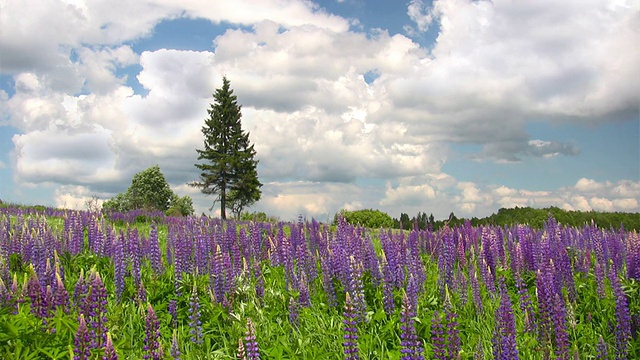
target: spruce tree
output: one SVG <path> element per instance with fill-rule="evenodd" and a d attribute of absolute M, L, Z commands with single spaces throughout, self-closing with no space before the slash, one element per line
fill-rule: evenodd
<path fill-rule="evenodd" d="M 201 171 L 200 180 L 189 184 L 199 188 L 206 195 L 216 195 L 213 204 L 220 201 L 221 218 L 226 220 L 226 209 L 230 208 L 237 216 L 246 207 L 259 200 L 261 195 L 260 187 L 263 185 L 258 181 L 257 168 L 258 161 L 254 159 L 256 151 L 249 141 L 249 133 L 242 130 L 241 121 L 241 107 L 237 102 L 237 98 L 230 87 L 230 82 L 224 76 L 222 88 L 217 89 L 213 95 L 214 101 L 208 110 L 209 117 L 205 121 L 202 131 L 204 138 L 204 149 L 197 149 L 198 159 L 206 162 L 194 165 Z"/>

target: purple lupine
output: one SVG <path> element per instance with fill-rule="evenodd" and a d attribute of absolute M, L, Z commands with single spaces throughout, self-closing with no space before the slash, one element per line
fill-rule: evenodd
<path fill-rule="evenodd" d="M 419 338 L 416 332 L 414 316 L 416 316 L 416 309 L 414 306 L 414 301 L 409 299 L 407 293 L 404 293 L 401 312 L 401 332 L 400 336 L 401 340 L 401 360 L 420 360 L 424 359 L 423 353 L 422 342 Z"/>
<path fill-rule="evenodd" d="M 346 295 L 345 306 L 343 314 L 343 325 L 344 339 L 343 343 L 344 351 L 344 360 L 355 360 L 359 359 L 359 353 L 357 329 L 358 319 L 360 318 L 356 306 L 353 302 L 351 295 L 347 291 Z"/>
<path fill-rule="evenodd" d="M 337 302 L 335 290 L 333 282 L 333 278 L 331 270 L 330 257 L 325 254 L 325 256 L 320 256 L 320 263 L 322 275 L 322 280 L 324 292 L 327 297 L 327 303 L 332 307 L 337 306 Z"/>
<path fill-rule="evenodd" d="M 37 317 L 41 319 L 47 318 L 49 314 L 47 300 L 43 291 L 37 275 L 31 267 L 31 274 L 27 283 L 26 284 L 26 293 L 30 300 L 31 304 L 31 312 Z"/>
<path fill-rule="evenodd" d="M 292 296 L 290 299 L 289 297 L 289 322 L 292 326 L 297 327 L 298 323 L 299 312 L 299 308 L 298 304 Z"/>
<path fill-rule="evenodd" d="M 534 333 L 536 329 L 536 325 L 534 315 L 535 311 L 527 288 L 521 275 L 519 271 L 517 271 L 513 274 L 516 282 L 516 288 L 518 292 L 520 308 L 525 318 L 524 323 L 525 327 L 525 331 Z"/>
<path fill-rule="evenodd" d="M 104 349 L 104 354 L 102 358 L 102 360 L 118 360 L 118 356 L 115 350 L 110 333 L 108 332 L 107 331 L 106 337 L 106 341 Z"/>
<path fill-rule="evenodd" d="M 303 307 L 308 307 L 311 305 L 310 298 L 309 290 L 307 282 L 307 278 L 306 274 L 303 270 L 299 276 L 298 285 L 299 295 L 300 293 L 298 303 Z"/>
<path fill-rule="evenodd" d="M 158 232 L 156 223 L 152 223 L 151 227 L 148 241 L 149 247 L 149 255 L 151 266 L 155 274 L 159 275 L 163 272 L 162 257 L 159 245 L 158 238 Z"/>
<path fill-rule="evenodd" d="M 626 294 L 623 291 L 615 269 L 612 267 L 610 278 L 611 283 L 616 306 L 616 327 L 615 331 L 616 335 L 615 342 L 615 356 L 616 360 L 621 359 L 626 359 L 628 353 L 629 345 L 631 338 L 631 320 L 630 311 Z"/>
<path fill-rule="evenodd" d="M 89 360 L 91 356 L 91 351 L 90 353 L 91 345 L 90 346 L 91 340 L 89 331 L 83 314 L 80 314 L 79 319 L 79 325 L 74 340 L 74 360 Z"/>
<path fill-rule="evenodd" d="M 247 329 L 245 333 L 245 337 L 244 337 L 246 349 L 246 360 L 256 360 L 260 358 L 259 349 L 257 341 L 255 328 L 251 318 L 247 318 Z"/>
<path fill-rule="evenodd" d="M 181 353 L 179 348 L 179 344 L 176 330 L 174 329 L 172 336 L 171 348 L 170 349 L 170 354 L 173 359 L 174 360 L 180 360 L 180 357 Z"/>
<path fill-rule="evenodd" d="M 171 327 L 177 327 L 177 316 L 178 318 L 177 311 L 177 300 L 173 299 L 169 301 L 168 306 L 168 311 L 171 316 Z"/>
<path fill-rule="evenodd" d="M 364 318 L 366 311 L 366 304 L 364 294 L 364 288 L 362 280 L 362 266 L 359 262 L 358 263 L 352 255 L 350 258 L 350 264 L 348 277 L 348 281 L 345 287 L 346 292 L 351 293 L 351 300 L 353 304 L 355 310 L 357 314 L 360 319 Z"/>
<path fill-rule="evenodd" d="M 254 262 L 253 268 L 253 272 L 255 280 L 255 288 L 256 296 L 261 300 L 264 296 L 264 279 L 262 275 L 262 271 L 261 269 L 260 262 L 256 259 Z"/>
<path fill-rule="evenodd" d="M 469 276 L 472 290 L 472 294 L 475 308 L 476 308 L 477 312 L 483 312 L 483 304 L 481 296 L 480 287 L 477 276 L 476 270 L 474 266 L 469 266 Z"/>
<path fill-rule="evenodd" d="M 505 286 L 503 282 L 501 285 L 501 298 L 500 305 L 495 314 L 496 322 L 496 326 L 493 344 L 494 344 L 493 351 L 494 359 L 499 360 L 509 360 L 518 359 L 518 352 L 516 344 L 516 334 L 515 319 L 510 299 Z"/>
<path fill-rule="evenodd" d="M 383 304 L 386 315 L 391 315 L 395 311 L 394 290 L 394 285 L 393 274 L 387 261 L 385 256 L 383 252 L 381 264 L 383 277 L 382 276 L 383 286 Z"/>
<path fill-rule="evenodd" d="M 149 302 L 147 305 L 145 334 L 146 334 L 144 341 L 144 352 L 143 359 L 148 359 L 159 360 L 164 359 L 163 350 L 159 342 L 160 338 L 160 324 L 153 308 Z"/>
<path fill-rule="evenodd" d="M 459 334 L 458 323 L 457 319 L 458 315 L 450 309 L 450 305 L 445 308 L 446 329 L 447 337 L 447 351 L 449 359 L 455 359 L 459 358 L 459 354 L 461 349 L 461 340 Z"/>
<path fill-rule="evenodd" d="M 124 235 L 121 230 L 119 237 L 113 237 L 112 240 L 113 255 L 114 273 L 115 294 L 119 302 L 122 298 L 122 295 L 125 287 L 125 283 L 126 261 L 124 250 Z"/>
<path fill-rule="evenodd" d="M 190 332 L 191 336 L 191 341 L 196 344 L 200 344 L 203 342 L 202 335 L 202 326 L 200 316 L 200 309 L 198 291 L 195 283 L 191 291 L 190 301 L 189 326 L 191 328 Z"/>
<path fill-rule="evenodd" d="M 567 325 L 565 303 L 562 297 L 558 294 L 556 294 L 553 305 L 553 320 L 555 336 L 556 352 L 557 359 L 569 359 L 569 337 L 567 329 Z"/>
<path fill-rule="evenodd" d="M 54 307 L 66 310 L 69 304 L 69 295 L 60 275 L 59 272 L 56 272 L 56 289 L 53 302 Z"/>
<path fill-rule="evenodd" d="M 433 357 L 434 359 L 443 360 L 447 360 L 446 340 L 444 328 L 441 314 L 436 310 L 433 315 L 431 324 L 431 328 Z"/>
<path fill-rule="evenodd" d="M 597 356 L 596 354 L 596 359 L 603 360 L 609 359 L 608 348 L 609 347 L 601 335 L 596 346 Z"/>
<path fill-rule="evenodd" d="M 106 324 L 107 320 L 106 312 L 107 304 L 107 294 L 105 286 L 101 279 L 100 274 L 96 271 L 92 271 L 90 277 L 91 281 L 90 288 L 86 303 L 86 317 L 90 331 L 92 334 L 92 348 L 99 348 L 103 346 L 106 341 L 106 336 L 107 328 Z"/>

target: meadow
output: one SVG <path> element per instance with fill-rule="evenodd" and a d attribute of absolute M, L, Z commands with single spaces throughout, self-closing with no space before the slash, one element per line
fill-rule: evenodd
<path fill-rule="evenodd" d="M 104 214 L 79 211 L 6 207 L 0 209 L 0 359 L 497 359 L 640 359 L 640 240 L 637 232 L 618 228 L 600 228 L 591 223 L 569 228 L 549 217 L 541 230 L 523 225 L 505 227 L 464 225 L 431 230 L 364 229 L 341 220 L 330 225 L 300 218 L 295 222 L 238 222 L 200 217 L 171 217 L 136 214 Z"/>

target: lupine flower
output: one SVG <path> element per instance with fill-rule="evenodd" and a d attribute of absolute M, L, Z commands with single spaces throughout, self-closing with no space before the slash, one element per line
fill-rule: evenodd
<path fill-rule="evenodd" d="M 298 305 L 296 301 L 295 301 L 293 297 L 289 298 L 289 321 L 292 326 L 297 326 L 299 313 Z"/>
<path fill-rule="evenodd" d="M 80 314 L 78 330 L 77 330 L 74 341 L 75 348 L 74 349 L 74 360 L 89 360 L 91 355 L 90 348 L 91 339 L 87 325 L 83 314 Z"/>
<path fill-rule="evenodd" d="M 144 341 L 144 352 L 143 359 L 147 359 L 160 360 L 164 357 L 162 348 L 159 342 L 160 336 L 160 324 L 153 308 L 150 303 L 147 306 L 146 325 L 145 329 L 146 335 Z"/>
<path fill-rule="evenodd" d="M 106 324 L 107 320 L 106 314 L 107 300 L 107 293 L 104 285 L 98 272 L 93 269 L 90 275 L 90 285 L 84 306 L 81 308 L 81 312 L 85 315 L 88 325 L 92 340 L 92 348 L 99 348 L 103 346 L 106 341 L 106 336 L 107 328 Z"/>
<path fill-rule="evenodd" d="M 506 287 L 503 282 L 501 285 L 501 298 L 500 305 L 495 314 L 496 322 L 496 326 L 494 338 L 494 347 L 493 351 L 494 359 L 499 360 L 509 360 L 518 359 L 518 351 L 516 345 L 516 335 L 515 320 L 511 303 Z"/>
<path fill-rule="evenodd" d="M 155 274 L 161 274 L 163 270 L 162 257 L 158 241 L 158 233 L 157 226 L 154 222 L 151 226 L 148 242 L 149 242 L 149 256 L 152 268 Z"/>
<path fill-rule="evenodd" d="M 608 349 L 608 345 L 607 344 L 604 340 L 602 336 L 600 336 L 598 342 L 596 346 L 597 354 L 596 358 L 599 359 L 606 360 L 604 359 L 609 359 Z"/>
<path fill-rule="evenodd" d="M 247 329 L 245 333 L 245 338 L 244 336 L 246 351 L 246 360 L 256 360 L 260 358 L 258 344 L 256 338 L 256 333 L 254 325 L 251 318 L 247 318 Z"/>
<path fill-rule="evenodd" d="M 176 327 L 177 325 L 177 300 L 173 299 L 169 301 L 168 306 L 168 312 L 170 313 L 171 317 L 171 323 L 172 327 Z"/>
<path fill-rule="evenodd" d="M 264 277 L 263 279 L 260 263 L 259 261 L 254 261 L 254 267 L 253 265 L 254 272 L 255 284 L 255 288 L 256 296 L 261 299 L 264 297 Z"/>
<path fill-rule="evenodd" d="M 102 360 L 116 360 L 119 358 L 118 357 L 113 344 L 110 333 L 108 332 L 107 331 L 106 337 L 106 341 L 104 350 L 104 354 L 102 358 Z"/>
<path fill-rule="evenodd" d="M 615 340 L 616 349 L 615 356 L 616 360 L 621 359 L 626 359 L 628 353 L 629 343 L 631 339 L 631 319 L 630 312 L 626 295 L 622 289 L 616 271 L 612 269 L 610 277 L 616 306 L 616 342 Z"/>
<path fill-rule="evenodd" d="M 441 314 L 436 310 L 433 315 L 431 325 L 432 344 L 433 354 L 434 359 L 443 360 L 447 360 L 446 345 L 446 341 L 443 323 L 442 322 Z"/>
<path fill-rule="evenodd" d="M 450 359 L 454 359 L 459 358 L 459 354 L 461 349 L 461 342 L 459 334 L 458 324 L 457 317 L 458 315 L 449 308 L 451 307 L 446 307 L 445 312 L 447 340 L 447 349 L 448 355 Z"/>
<path fill-rule="evenodd" d="M 238 343 L 237 358 L 241 360 L 245 360 L 247 359 L 243 339 L 241 336 L 239 339 L 238 337 Z"/>
<path fill-rule="evenodd" d="M 394 285 L 393 274 L 389 265 L 386 260 L 384 253 L 382 255 L 382 264 L 381 262 L 383 277 L 382 276 L 383 284 L 383 304 L 386 315 L 392 315 L 395 309 L 394 292 Z"/>
<path fill-rule="evenodd" d="M 122 232 L 120 232 L 120 237 L 113 237 L 112 247 L 113 247 L 114 278 L 116 298 L 119 300 L 121 300 L 125 285 L 125 276 L 126 266 L 124 250 L 123 248 L 124 236 Z"/>
<path fill-rule="evenodd" d="M 555 331 L 556 355 L 558 359 L 568 359 L 569 355 L 569 340 L 566 321 L 566 312 L 564 300 L 560 296 L 559 294 L 556 294 L 553 309 L 553 320 Z"/>
<path fill-rule="evenodd" d="M 56 271 L 56 284 L 57 282 L 56 289 L 54 299 L 54 306 L 62 309 L 66 309 L 69 303 L 69 297 L 68 292 L 61 278 L 60 274 Z"/>
<path fill-rule="evenodd" d="M 194 283 L 190 298 L 190 305 L 189 324 L 191 337 L 191 341 L 197 344 L 201 344 L 203 340 L 202 339 L 202 326 L 200 318 L 199 299 L 198 294 L 197 287 Z"/>
<path fill-rule="evenodd" d="M 344 317 L 343 322 L 344 339 L 343 343 L 345 360 L 355 360 L 359 359 L 359 354 L 357 329 L 357 325 L 359 317 L 357 310 L 350 294 L 347 291 L 346 295 L 345 306 L 343 316 Z"/>
<path fill-rule="evenodd" d="M 170 354 L 174 360 L 180 360 L 180 356 L 181 354 L 179 349 L 179 345 L 176 330 L 174 329 L 172 336 L 172 341 L 171 345 Z"/>
<path fill-rule="evenodd" d="M 28 281 L 26 285 L 26 292 L 31 302 L 31 312 L 37 317 L 41 319 L 45 318 L 49 315 L 48 310 L 47 300 L 39 282 L 38 277 L 31 267 L 31 274 Z"/>
<path fill-rule="evenodd" d="M 401 340 L 401 360 L 420 360 L 424 359 L 423 353 L 422 342 L 417 335 L 416 332 L 414 317 L 416 316 L 416 311 L 413 301 L 409 300 L 407 293 L 404 293 L 402 304 L 401 317 L 401 332 L 400 336 Z"/>

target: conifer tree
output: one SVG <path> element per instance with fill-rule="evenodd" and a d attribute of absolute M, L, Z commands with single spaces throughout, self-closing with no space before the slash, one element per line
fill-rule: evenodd
<path fill-rule="evenodd" d="M 260 188 L 262 184 L 258 181 L 257 170 L 258 161 L 254 159 L 256 152 L 249 140 L 249 133 L 242 130 L 241 121 L 241 108 L 227 78 L 223 76 L 223 86 L 213 94 L 214 101 L 208 110 L 209 117 L 205 121 L 202 131 L 204 138 L 204 149 L 196 149 L 199 161 L 204 159 L 204 163 L 194 164 L 200 171 L 200 180 L 189 184 L 200 189 L 205 195 L 216 195 L 212 207 L 220 201 L 221 218 L 226 220 L 226 209 L 229 208 L 238 216 L 244 207 L 251 205 L 260 199 L 261 193 Z"/>

